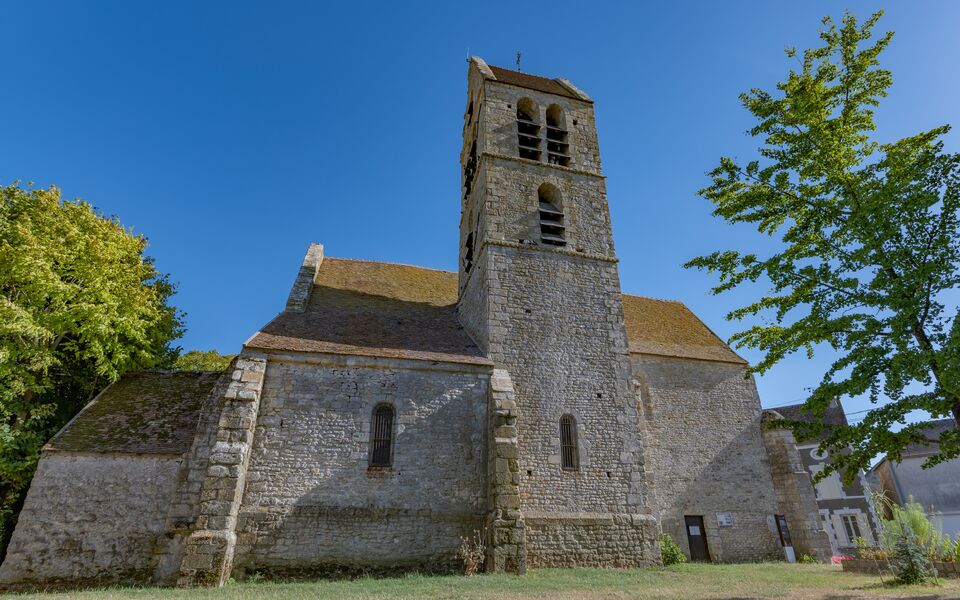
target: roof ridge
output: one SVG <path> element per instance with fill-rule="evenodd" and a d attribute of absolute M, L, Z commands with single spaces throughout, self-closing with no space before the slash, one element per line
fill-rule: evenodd
<path fill-rule="evenodd" d="M 496 69 L 504 71 L 509 71 L 515 73 L 521 74 L 527 76 L 551 81 L 558 82 L 559 78 L 553 77 L 549 77 L 519 70 L 507 67 L 503 67 L 487 63 L 487 66 L 492 69 Z"/>
<path fill-rule="evenodd" d="M 621 295 L 635 298 L 639 298 L 649 300 L 679 304 L 689 309 L 683 301 L 663 298 L 659 298 L 648 296 L 623 292 L 621 290 Z"/>
<path fill-rule="evenodd" d="M 345 258 L 339 257 L 327 256 L 324 260 L 333 260 L 354 262 L 385 265 L 400 266 L 432 271 L 451 274 L 457 274 L 457 272 L 444 269 L 440 269 L 405 263 L 392 262 L 388 261 L 383 261 L 368 259 Z"/>

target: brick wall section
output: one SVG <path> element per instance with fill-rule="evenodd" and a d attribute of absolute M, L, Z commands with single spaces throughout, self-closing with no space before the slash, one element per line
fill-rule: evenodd
<path fill-rule="evenodd" d="M 0 572 L 0 582 L 6 587 L 37 585 L 52 586 L 63 585 L 149 584 L 152 574 L 152 551 L 163 531 L 165 509 L 173 491 L 181 457 L 148 455 L 84 455 L 65 453 L 45 453 L 40 461 Z"/>
<path fill-rule="evenodd" d="M 222 585 L 231 574 L 236 538 L 236 519 L 246 480 L 246 473 L 260 402 L 266 363 L 264 358 L 244 352 L 233 364 L 233 369 L 225 392 L 214 443 L 207 458 L 207 470 L 200 489 L 199 511 L 194 530 L 186 541 L 177 582 L 178 586 L 207 585 Z"/>
<path fill-rule="evenodd" d="M 782 418 L 769 412 L 764 412 L 762 422 L 762 437 L 770 462 L 770 468 L 776 494 L 778 512 L 786 517 L 792 540 L 797 555 L 806 554 L 823 562 L 830 562 L 832 550 L 828 535 L 823 529 L 815 494 L 810 477 L 801 460 L 794 437 L 788 429 L 769 429 L 765 424 L 772 418 Z"/>
<path fill-rule="evenodd" d="M 769 469 L 769 462 L 761 439 L 759 398 L 752 378 L 744 378 L 744 365 L 636 354 L 631 357 L 643 415 L 643 434 L 648 468 L 653 482 L 653 505 L 662 528 L 689 554 L 683 515 L 703 515 L 711 559 L 718 562 L 728 562 L 783 559 L 773 516 L 777 510 L 777 500 Z M 730 512 L 734 519 L 734 526 L 718 526 L 717 512 Z"/>
<path fill-rule="evenodd" d="M 489 572 L 526 573 L 526 543 L 524 519 L 520 510 L 519 491 L 519 447 L 516 424 L 517 412 L 513 384 L 507 371 L 496 368 L 490 381 L 489 404 L 489 434 L 488 471 L 487 554 L 486 567 Z"/>
<path fill-rule="evenodd" d="M 458 567 L 455 556 L 461 537 L 482 529 L 486 510 L 487 391 L 490 367 L 394 359 L 319 355 L 272 355 L 268 364 L 254 444 L 238 526 L 237 569 L 241 572 L 266 572 L 277 575 L 322 575 L 347 571 L 446 570 Z M 384 401 L 393 405 L 396 413 L 392 468 L 368 468 L 371 419 L 375 407 Z"/>

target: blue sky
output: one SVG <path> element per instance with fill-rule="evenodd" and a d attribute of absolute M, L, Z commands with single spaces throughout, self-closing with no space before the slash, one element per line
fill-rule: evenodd
<path fill-rule="evenodd" d="M 519 49 L 525 72 L 569 78 L 594 98 L 623 287 L 627 293 L 682 300 L 725 339 L 738 328 L 722 316 L 745 296 L 709 296 L 710 277 L 679 266 L 695 255 L 726 247 L 764 247 L 766 240 L 711 218 L 709 204 L 695 195 L 721 154 L 749 158 L 757 144 L 743 133 L 752 124 L 736 96 L 750 87 L 771 88 L 791 67 L 783 48 L 814 46 L 821 16 L 841 16 L 845 5 L 863 18 L 881 6 L 888 11 L 879 28 L 898 32 L 882 63 L 894 72 L 894 86 L 877 115 L 879 140 L 891 140 L 945 123 L 960 124 L 960 2 L 668 2 L 436 3 L 52 2 L 1 2 L 0 62 L 5 83 L 0 99 L 0 182 L 33 181 L 37 186 L 58 185 L 67 197 L 81 197 L 149 237 L 156 263 L 180 284 L 175 303 L 188 314 L 183 347 L 236 352 L 244 340 L 281 309 L 307 244 L 320 241 L 331 256 L 391 261 L 456 270 L 460 131 L 465 106 L 467 53 L 510 68 Z M 813 361 L 796 356 L 757 380 L 765 407 L 796 401 L 819 379 L 830 357 L 818 355 Z M 960 139 L 955 131 L 947 137 L 948 150 L 960 151 Z M 864 408 L 854 400 L 847 412 Z"/>

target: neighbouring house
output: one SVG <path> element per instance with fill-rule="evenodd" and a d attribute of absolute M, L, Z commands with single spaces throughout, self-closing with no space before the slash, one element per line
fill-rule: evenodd
<path fill-rule="evenodd" d="M 960 534 L 960 459 L 949 460 L 925 470 L 921 467 L 929 456 L 938 452 L 937 441 L 942 433 L 956 428 L 955 419 L 943 419 L 930 422 L 930 427 L 923 431 L 928 443 L 912 443 L 903 451 L 899 463 L 884 457 L 871 469 L 871 478 L 877 490 L 901 506 L 912 498 L 933 514 L 945 533 L 956 539 Z"/>
<path fill-rule="evenodd" d="M 322 245 L 310 245 L 282 312 L 251 336 L 223 375 L 166 373 L 128 375 L 106 390 L 46 447 L 0 573 L 3 585 L 127 581 L 182 585 L 217 585 L 248 573 L 295 575 L 456 568 L 460 539 L 484 531 L 487 571 L 522 573 L 529 567 L 629 567 L 659 564 L 658 532 L 668 532 L 692 559 L 723 562 L 783 559 L 785 539 L 799 552 L 828 559 L 831 550 L 818 521 L 812 487 L 784 435 L 762 432 L 760 398 L 746 363 L 682 303 L 622 293 L 591 98 L 571 83 L 493 67 L 475 57 L 470 62 L 462 133 L 459 244 L 457 273 L 399 264 L 325 257 Z"/>
<path fill-rule="evenodd" d="M 879 525 L 870 496 L 870 490 L 865 474 L 859 473 L 852 483 L 844 483 L 839 473 L 833 472 L 814 485 L 817 506 L 822 525 L 828 536 L 834 554 L 847 554 L 855 547 L 858 539 L 862 538 L 869 545 L 875 544 Z M 829 457 L 819 451 L 819 446 L 825 435 L 795 444 L 802 467 L 811 479 L 823 470 L 830 462 Z M 810 412 L 803 410 L 802 403 L 780 407 L 766 411 L 789 420 L 812 421 L 814 417 Z M 827 426 L 848 424 L 841 402 L 835 399 L 824 412 L 823 421 Z"/>

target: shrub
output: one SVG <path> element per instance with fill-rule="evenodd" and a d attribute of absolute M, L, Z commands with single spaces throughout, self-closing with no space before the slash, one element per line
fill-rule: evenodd
<path fill-rule="evenodd" d="M 855 540 L 855 550 L 857 557 L 861 559 L 878 560 L 888 560 L 891 555 L 890 551 L 885 548 L 871 546 L 864 537 L 860 537 Z"/>
<path fill-rule="evenodd" d="M 896 538 L 894 545 L 894 556 L 890 563 L 898 582 L 904 584 L 914 584 L 924 582 L 933 575 L 927 552 L 920 541 L 919 537 L 910 533 L 905 533 Z"/>
<path fill-rule="evenodd" d="M 819 561 L 815 558 L 803 552 L 797 560 L 798 563 L 803 564 L 817 564 Z"/>
<path fill-rule="evenodd" d="M 951 554 L 952 544 L 950 536 L 943 533 L 941 527 L 930 518 L 922 505 L 914 500 L 912 495 L 904 506 L 897 505 L 882 495 L 878 495 L 873 499 L 877 504 L 882 504 L 891 517 L 890 519 L 882 519 L 881 544 L 888 549 L 893 550 L 898 540 L 906 536 L 914 536 L 917 542 L 929 557 L 936 558 Z"/>
<path fill-rule="evenodd" d="M 680 547 L 673 540 L 670 535 L 662 532 L 659 536 L 659 540 L 661 551 L 662 565 L 667 566 L 686 562 L 687 558 Z"/>
<path fill-rule="evenodd" d="M 464 575 L 471 576 L 479 572 L 484 563 L 486 550 L 485 537 L 485 533 L 475 529 L 473 537 L 460 537 L 461 542 L 457 552 L 457 558 L 463 562 Z"/>

